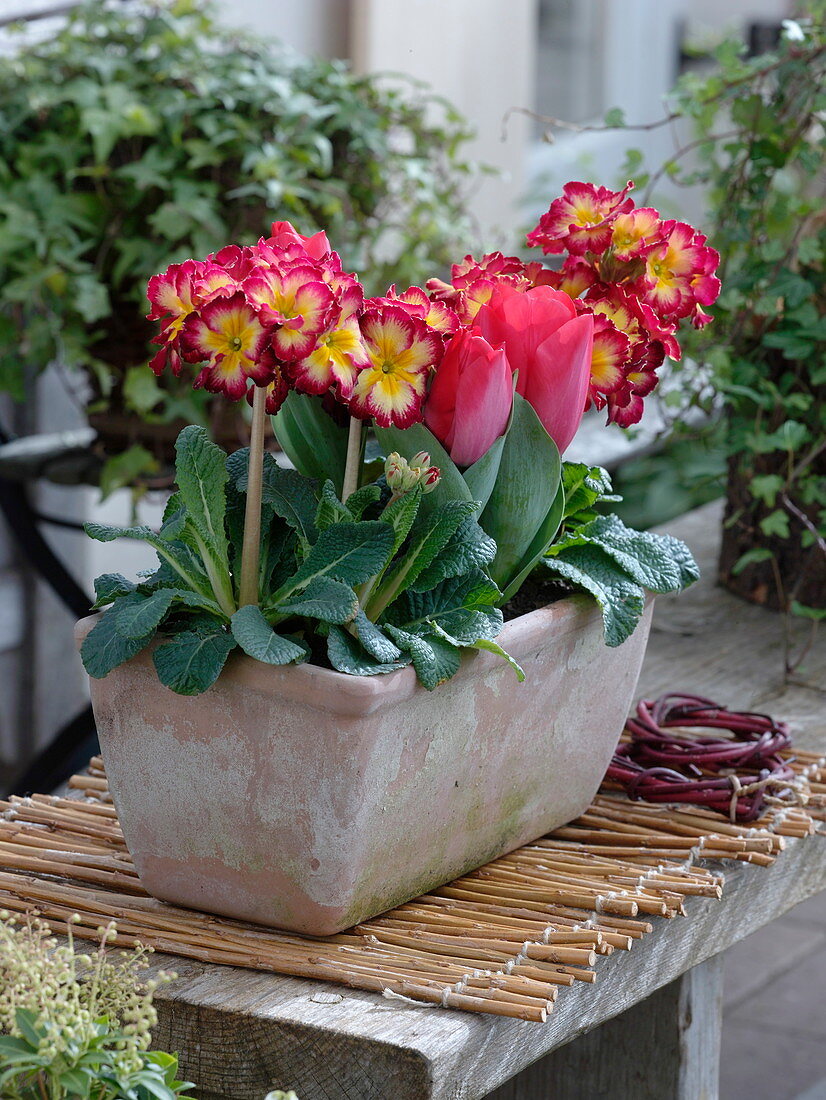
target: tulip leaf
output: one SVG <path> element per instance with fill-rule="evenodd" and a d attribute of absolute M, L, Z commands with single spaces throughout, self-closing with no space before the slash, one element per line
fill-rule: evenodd
<path fill-rule="evenodd" d="M 548 547 L 559 529 L 563 516 L 565 505 L 565 497 L 564 488 L 560 484 L 555 498 L 545 518 L 523 558 L 519 569 L 504 591 L 501 601 L 503 605 L 514 596 L 537 564 L 541 561 Z"/>
<path fill-rule="evenodd" d="M 375 428 L 375 434 L 386 454 L 395 451 L 407 460 L 420 451 L 426 451 L 431 456 L 431 463 L 439 468 L 441 477 L 435 490 L 423 496 L 421 506 L 421 515 L 427 515 L 449 501 L 467 501 L 475 500 L 464 478 L 442 445 L 424 424 L 420 423 L 403 430 L 395 427 Z"/>
<path fill-rule="evenodd" d="M 340 425 L 324 410 L 321 397 L 290 391 L 276 416 L 272 418 L 273 427 L 279 443 L 298 471 L 305 476 L 322 481 L 332 477 L 337 495 L 342 493 L 348 441 L 348 427 Z"/>
<path fill-rule="evenodd" d="M 560 488 L 561 464 L 558 449 L 531 406 L 518 394 L 514 394 L 513 421 L 505 440 L 495 486 L 479 521 L 484 530 L 497 542 L 497 555 L 490 567 L 490 574 L 502 590 L 508 590 L 525 571 L 529 557 L 536 561 L 552 539 L 555 529 L 546 539 L 545 534 L 553 523 L 555 502 Z"/>
<path fill-rule="evenodd" d="M 496 481 L 507 436 L 507 432 L 494 441 L 490 448 L 473 464 L 464 471 L 463 476 L 473 498 L 479 501 L 483 510 L 493 491 Z"/>

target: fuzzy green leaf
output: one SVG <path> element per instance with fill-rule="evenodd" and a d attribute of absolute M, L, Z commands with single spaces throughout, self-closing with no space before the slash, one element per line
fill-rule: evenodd
<path fill-rule="evenodd" d="M 496 543 L 482 528 L 474 517 L 468 517 L 459 527 L 442 550 L 420 574 L 410 587 L 418 591 L 425 591 L 434 587 L 448 577 L 465 574 L 488 564 L 494 559 L 496 552 Z"/>
<path fill-rule="evenodd" d="M 103 678 L 115 668 L 129 660 L 147 646 L 152 639 L 154 631 L 141 638 L 127 638 L 118 632 L 116 625 L 116 604 L 102 615 L 100 619 L 83 641 L 80 652 L 82 662 L 88 675 L 94 678 Z"/>
<path fill-rule="evenodd" d="M 220 674 L 229 654 L 237 643 L 231 633 L 224 631 L 205 634 L 194 631 L 184 631 L 176 635 L 169 641 L 158 647 L 153 654 L 153 662 L 160 681 L 166 686 L 178 694 L 187 696 L 201 694 L 213 684 Z"/>
<path fill-rule="evenodd" d="M 108 573 L 97 577 L 94 582 L 94 587 L 96 599 L 92 610 L 96 610 L 111 603 L 117 598 L 135 591 L 136 586 L 134 582 L 130 581 L 121 574 L 117 573 Z"/>
<path fill-rule="evenodd" d="M 383 568 L 391 552 L 393 541 L 393 532 L 391 526 L 378 521 L 363 521 L 358 523 L 339 523 L 321 533 L 298 571 L 283 587 L 282 591 L 275 596 L 273 602 L 279 602 L 318 577 L 327 576 L 353 586 L 363 583 Z"/>
<path fill-rule="evenodd" d="M 266 610 L 276 612 L 280 617 L 293 616 L 301 616 L 338 624 L 347 623 L 355 617 L 359 608 L 358 597 L 350 586 L 328 576 L 319 576 L 313 580 L 301 594 L 290 601 L 268 606 Z"/>
<path fill-rule="evenodd" d="M 414 633 L 429 629 L 435 622 L 449 635 L 462 644 L 471 644 L 480 638 L 496 638 L 502 626 L 502 613 L 495 605 L 501 596 L 499 590 L 483 572 L 475 570 L 469 574 L 447 579 L 429 591 L 419 592 L 409 589 L 387 611 L 388 622 Z"/>
<path fill-rule="evenodd" d="M 274 665 L 283 665 L 305 659 L 308 652 L 306 647 L 289 638 L 275 633 L 259 608 L 252 605 L 247 605 L 236 612 L 232 619 L 231 627 L 233 636 L 245 653 L 262 662 Z"/>
<path fill-rule="evenodd" d="M 174 590 L 161 588 L 148 596 L 133 593 L 123 597 L 117 601 L 113 608 L 115 625 L 119 634 L 128 639 L 140 639 L 155 633 L 159 625 L 167 613 L 174 599 Z"/>
<path fill-rule="evenodd" d="M 188 519 L 193 523 L 217 562 L 226 563 L 228 550 L 224 527 L 225 507 L 225 488 L 228 478 L 225 452 L 210 440 L 205 429 L 195 425 L 189 425 L 181 431 L 176 442 L 176 479 Z"/>
<path fill-rule="evenodd" d="M 352 522 L 353 516 L 349 508 L 342 504 L 338 498 L 332 481 L 328 479 L 323 484 L 315 516 L 315 526 L 319 532 L 324 530 L 336 523 L 343 522 Z"/>
<path fill-rule="evenodd" d="M 633 633 L 643 613 L 645 604 L 643 592 L 601 547 L 587 545 L 568 547 L 561 556 L 545 558 L 545 565 L 554 573 L 578 588 L 584 589 L 596 599 L 602 611 L 605 639 L 608 646 L 615 647 L 621 644 Z"/>
<path fill-rule="evenodd" d="M 412 662 L 409 656 L 392 660 L 380 661 L 366 652 L 355 638 L 339 626 L 331 626 L 328 637 L 328 658 L 335 669 L 349 674 L 363 676 L 386 674 L 405 667 Z"/>
<path fill-rule="evenodd" d="M 618 564 L 628 577 L 644 588 L 660 593 L 678 591 L 697 580 L 699 572 L 692 556 L 686 545 L 673 537 L 660 535 L 650 532 L 640 532 L 626 527 L 616 515 L 599 517 L 572 532 L 549 549 L 548 556 L 564 555 L 567 547 L 590 545 L 598 547 Z"/>
<path fill-rule="evenodd" d="M 409 654 L 419 680 L 427 690 L 432 691 L 440 684 L 452 678 L 459 669 L 461 656 L 460 649 L 445 638 L 434 635 L 422 636 L 411 634 L 399 628 L 388 626 L 387 629 L 401 650 Z"/>
<path fill-rule="evenodd" d="M 352 623 L 352 627 L 360 643 L 369 654 L 377 660 L 384 662 L 395 660 L 400 657 L 401 652 L 382 630 L 367 618 L 363 611 L 359 610 Z"/>
<path fill-rule="evenodd" d="M 378 502 L 381 496 L 381 491 L 378 485 L 372 483 L 363 486 L 350 495 L 345 503 L 353 518 L 357 520 L 360 519 L 368 507 L 372 504 Z"/>
<path fill-rule="evenodd" d="M 265 456 L 262 490 L 262 502 L 268 505 L 296 531 L 305 551 L 317 540 L 315 521 L 318 503 L 310 481 L 295 470 L 280 468 L 270 454 Z M 247 478 L 246 471 L 238 480 L 238 489 L 246 492 Z"/>
<path fill-rule="evenodd" d="M 424 516 L 420 515 L 410 534 L 410 540 L 403 558 L 388 571 L 380 585 L 376 588 L 365 609 L 369 617 L 376 619 L 387 606 L 416 581 L 419 576 L 435 559 L 465 520 L 475 515 L 477 508 L 475 501 L 452 500 L 442 505 L 436 511 Z"/>

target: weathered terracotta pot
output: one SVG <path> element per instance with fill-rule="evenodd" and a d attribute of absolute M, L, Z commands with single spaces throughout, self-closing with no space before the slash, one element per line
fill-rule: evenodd
<path fill-rule="evenodd" d="M 174 903 L 313 935 L 331 934 L 410 899 L 539 836 L 582 812 L 598 788 L 631 704 L 647 640 L 651 608 L 633 636 L 616 650 L 603 645 L 600 612 L 586 597 L 572 597 L 508 622 L 499 639 L 525 669 L 526 681 L 520 685 L 508 665 L 490 653 L 469 653 L 456 677 L 430 694 L 418 685 L 412 667 L 379 677 L 357 678 L 310 665 L 271 667 L 242 656 L 231 659 L 215 686 L 199 697 L 179 697 L 158 683 L 147 651 L 90 686 L 112 796 L 142 883 L 153 896 Z M 95 620 L 87 618 L 75 628 L 79 644 Z"/>

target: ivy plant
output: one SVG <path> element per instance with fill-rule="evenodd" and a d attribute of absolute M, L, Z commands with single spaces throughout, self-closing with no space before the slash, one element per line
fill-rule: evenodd
<path fill-rule="evenodd" d="M 303 58 L 269 40 L 220 27 L 210 4 L 86 1 L 69 13 L 63 27 L 47 41 L 24 45 L 0 59 L 0 391 L 23 401 L 26 379 L 55 361 L 84 368 L 92 389 L 91 411 L 124 410 L 152 424 L 183 420 L 208 424 L 207 395 L 167 377 L 160 382 L 144 369 L 152 328 L 144 321 L 146 277 L 178 260 L 215 251 L 228 240 L 252 244 L 276 220 L 293 219 L 309 233 L 322 228 L 333 232 L 346 266 L 360 270 L 375 290 L 393 279 L 406 286 L 445 264 L 470 235 L 462 195 L 474 169 L 460 155 L 469 131 L 459 114 L 415 84 L 353 75 L 342 62 Z M 127 482 L 153 465 L 149 450 L 133 448 L 108 477 L 111 485 Z"/>

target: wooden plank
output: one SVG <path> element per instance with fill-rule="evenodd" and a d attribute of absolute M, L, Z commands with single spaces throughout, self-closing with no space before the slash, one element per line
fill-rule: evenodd
<path fill-rule="evenodd" d="M 694 1100 L 713 1100 L 718 1090 L 723 975 L 722 954 L 698 965 L 625 1012 L 550 1055 L 546 1056 L 489 1095 L 488 1100 L 578 1100 L 584 1098 L 609 1096 L 614 1100 Z"/>
<path fill-rule="evenodd" d="M 826 887 L 826 845 L 821 838 L 790 842 L 772 869 L 727 865 L 724 901 L 688 899 L 688 919 L 655 920 L 656 929 L 625 958 L 620 952 L 599 961 L 597 987 L 579 983 L 562 993 L 547 1024 L 540 1025 L 416 1007 L 324 984 L 168 959 L 163 962 L 181 973 L 181 982 L 157 995 L 161 1020 L 155 1038 L 160 1045 L 181 1051 L 183 1065 L 203 1094 L 242 1100 L 258 1100 L 272 1087 L 295 1088 L 302 1100 L 385 1100 L 477 1100 L 546 1054 L 621 1013 L 802 900 Z M 678 599 L 660 598 L 641 683 L 641 695 L 679 690 L 708 695 L 727 705 L 764 710 L 790 721 L 801 743 L 826 745 L 823 687 L 826 682 L 826 648 L 814 647 L 796 684 L 782 685 L 782 625 L 777 616 L 736 600 L 713 586 L 719 510 L 714 504 L 671 525 L 672 532 L 688 539 L 700 561 L 704 579 Z"/>

